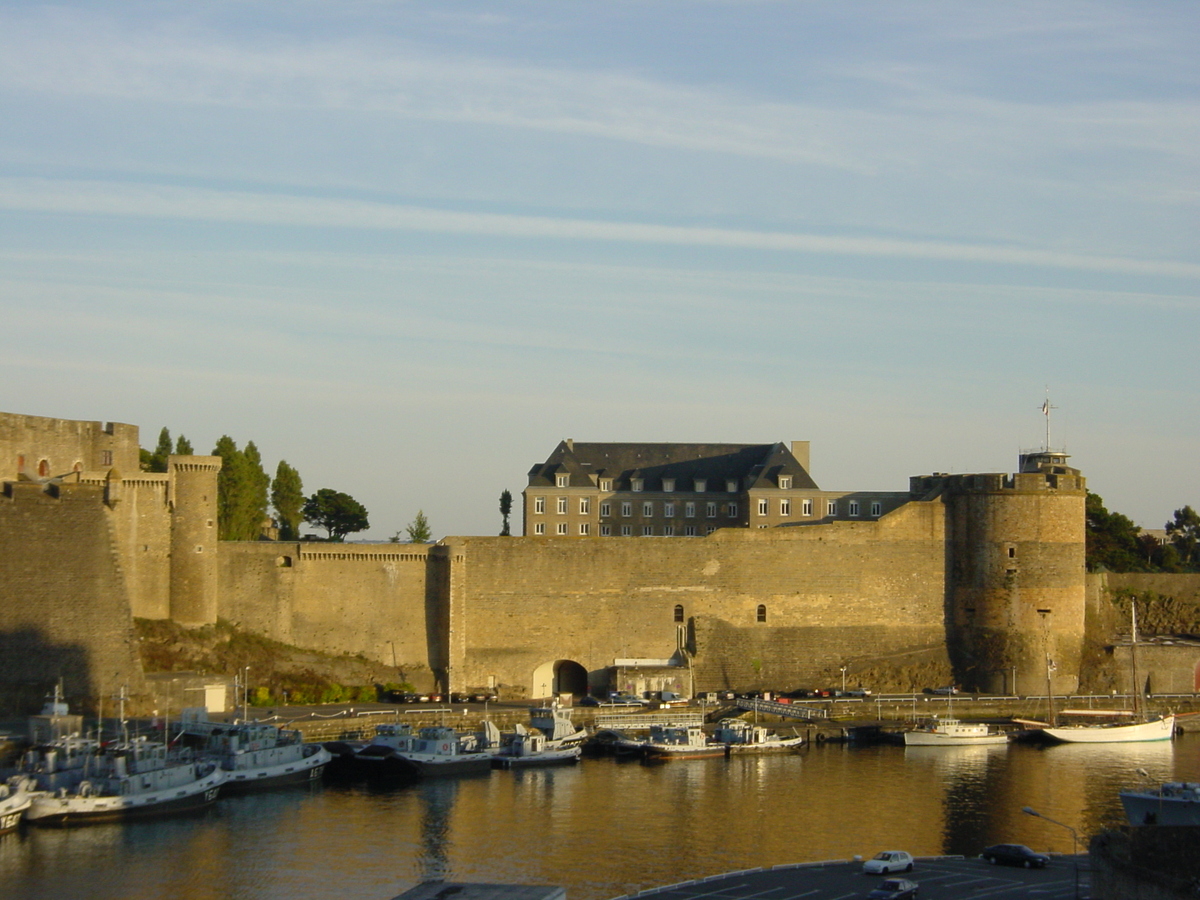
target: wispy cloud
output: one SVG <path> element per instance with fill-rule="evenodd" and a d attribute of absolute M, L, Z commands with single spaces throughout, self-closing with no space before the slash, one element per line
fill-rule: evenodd
<path fill-rule="evenodd" d="M 609 242 L 761 250 L 796 253 L 966 262 L 1189 278 L 1200 278 L 1200 264 L 1182 261 L 1087 255 L 1018 247 L 943 242 L 663 225 L 445 210 L 358 200 L 263 194 L 170 186 L 130 185 L 83 181 L 59 181 L 37 178 L 0 178 L 0 208 L 25 212 L 174 219 L 317 228 L 388 230 L 543 240 Z"/>

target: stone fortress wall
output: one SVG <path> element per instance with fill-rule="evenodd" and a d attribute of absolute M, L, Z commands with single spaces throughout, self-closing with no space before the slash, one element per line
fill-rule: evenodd
<path fill-rule="evenodd" d="M 448 537 L 436 545 L 216 542 L 215 533 L 217 457 L 173 457 L 167 475 L 119 474 L 117 460 L 136 460 L 137 427 L 0 415 L 5 478 L 0 508 L 0 695 L 74 672 L 68 692 L 88 701 L 142 681 L 130 627 L 132 617 L 172 618 L 192 625 L 224 618 L 274 639 L 332 653 L 363 653 L 404 679 L 454 690 L 499 685 L 532 697 L 601 683 L 618 664 L 668 662 L 689 689 L 816 686 L 845 664 L 855 669 L 920 657 L 933 678 L 968 678 L 989 689 L 1015 674 L 1022 693 L 1043 689 L 1046 647 L 1057 657 L 1056 690 L 1076 685 L 1087 595 L 1083 567 L 1083 479 L 1044 474 L 921 477 L 913 481 L 910 501 L 874 521 L 827 523 L 776 529 L 728 529 L 699 538 L 600 538 Z M 28 475 L 28 459 L 56 458 L 37 443 L 49 434 L 66 458 L 112 452 L 111 470 L 66 470 L 66 479 Z M 24 476 L 12 462 L 18 455 L 26 459 Z"/>

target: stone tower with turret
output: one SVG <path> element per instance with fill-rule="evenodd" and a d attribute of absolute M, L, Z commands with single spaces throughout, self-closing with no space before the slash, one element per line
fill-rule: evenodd
<path fill-rule="evenodd" d="M 170 535 L 170 619 L 188 627 L 215 623 L 218 615 L 218 579 L 217 478 L 223 461 L 217 456 L 181 456 L 171 455 L 168 464 L 170 492 L 168 500 L 171 518 Z"/>
<path fill-rule="evenodd" d="M 1078 470 L 1068 466 L 1066 453 L 1046 450 L 1021 454 L 1017 474 L 936 475 L 913 478 L 913 492 L 929 500 L 940 495 L 947 508 L 947 637 L 956 676 L 966 687 L 989 692 L 1045 693 L 1049 685 L 1055 693 L 1074 692 L 1079 683 L 1085 612 L 1085 517 L 1086 481 Z"/>

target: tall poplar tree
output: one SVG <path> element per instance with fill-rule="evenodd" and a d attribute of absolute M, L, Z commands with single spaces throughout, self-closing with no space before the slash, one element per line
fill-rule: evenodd
<path fill-rule="evenodd" d="M 245 451 L 239 450 L 235 441 L 226 435 L 219 439 L 212 454 L 222 458 L 222 468 L 218 476 L 218 537 L 223 540 L 255 540 L 260 537 L 263 521 L 266 515 L 269 478 L 262 469 L 261 458 L 253 442 L 247 443 Z"/>
<path fill-rule="evenodd" d="M 499 497 L 499 507 L 503 522 L 501 536 L 511 536 L 510 525 L 510 517 L 513 500 L 511 492 L 506 488 Z"/>
<path fill-rule="evenodd" d="M 279 524 L 281 540 L 298 540 L 302 511 L 305 501 L 302 481 L 298 471 L 282 460 L 278 464 L 276 474 L 271 487 L 271 499 Z"/>

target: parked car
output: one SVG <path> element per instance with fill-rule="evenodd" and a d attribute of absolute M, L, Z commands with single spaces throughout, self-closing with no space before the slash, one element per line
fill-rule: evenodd
<path fill-rule="evenodd" d="M 867 893 L 869 900 L 907 900 L 918 896 L 918 884 L 912 881 L 904 879 L 887 879 L 881 883 L 879 887 Z"/>
<path fill-rule="evenodd" d="M 998 844 L 984 848 L 979 857 L 992 864 L 1001 864 L 1017 866 L 1022 866 L 1026 868 L 1041 868 L 1046 866 L 1050 860 L 1048 856 L 1034 852 L 1026 846 L 1017 844 Z"/>
<path fill-rule="evenodd" d="M 623 691 L 614 691 L 609 694 L 608 704 L 612 705 L 625 706 L 645 706 L 649 702 L 644 699 Z"/>
<path fill-rule="evenodd" d="M 947 696 L 960 694 L 960 689 L 955 686 L 951 685 L 947 686 L 932 688 L 926 688 L 924 692 L 928 694 Z"/>
<path fill-rule="evenodd" d="M 574 705 L 582 707 L 597 707 L 602 705 L 602 703 L 598 698 L 591 696 L 585 696 Z"/>
<path fill-rule="evenodd" d="M 892 850 L 893 851 L 883 851 L 864 863 L 863 872 L 867 874 L 888 874 L 901 871 L 909 872 L 913 870 L 914 864 L 913 857 L 908 852 Z"/>

